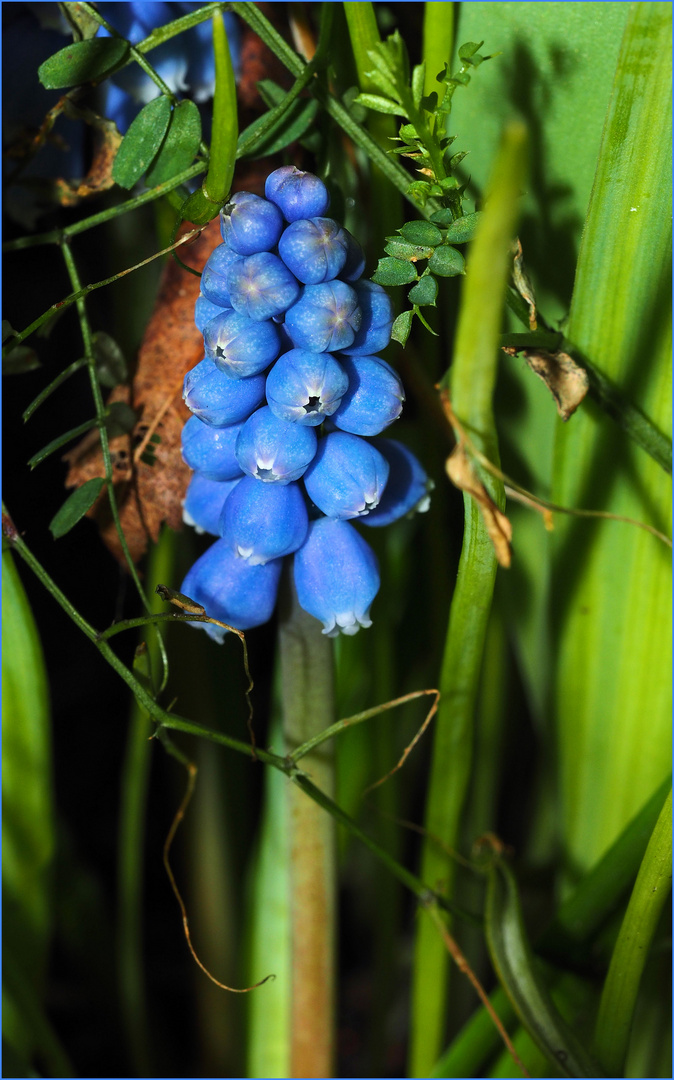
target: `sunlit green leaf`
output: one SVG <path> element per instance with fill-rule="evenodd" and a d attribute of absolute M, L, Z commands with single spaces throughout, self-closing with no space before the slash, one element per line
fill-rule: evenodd
<path fill-rule="evenodd" d="M 405 116 L 407 115 L 402 106 L 391 100 L 377 95 L 366 93 L 358 95 L 354 100 L 354 104 L 361 105 L 370 109 L 376 112 L 392 115 Z"/>
<path fill-rule="evenodd" d="M 394 321 L 392 328 L 391 335 L 392 339 L 400 343 L 404 347 L 408 339 L 411 328 L 414 315 L 414 311 L 410 309 L 399 314 Z"/>
<path fill-rule="evenodd" d="M 407 223 L 399 230 L 404 239 L 413 244 L 434 247 L 442 242 L 442 234 L 436 226 L 426 221 L 412 221 Z"/>
<path fill-rule="evenodd" d="M 422 277 L 419 281 L 408 293 L 408 298 L 411 303 L 421 306 L 430 305 L 434 305 L 437 297 L 438 289 L 438 285 L 436 279 L 430 274 Z"/>
<path fill-rule="evenodd" d="M 460 275 L 465 272 L 465 261 L 463 255 L 453 247 L 446 245 L 437 248 L 429 262 L 429 268 L 433 273 L 443 277 L 448 277 Z"/>

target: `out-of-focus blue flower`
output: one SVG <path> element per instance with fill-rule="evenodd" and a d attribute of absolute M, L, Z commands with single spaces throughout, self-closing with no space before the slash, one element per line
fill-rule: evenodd
<path fill-rule="evenodd" d="M 372 549 L 349 522 L 325 517 L 310 523 L 306 541 L 294 557 L 294 578 L 300 605 L 316 618 L 323 622 L 323 633 L 333 638 L 340 632 L 353 636 L 360 628 L 371 626 L 369 610 L 380 584 L 377 560 Z"/>
<path fill-rule="evenodd" d="M 389 463 L 373 444 L 357 436 L 339 432 L 333 432 L 320 441 L 316 455 L 304 476 L 305 489 L 315 505 L 329 517 L 349 519 L 365 515 L 378 506 L 388 479 Z"/>
<path fill-rule="evenodd" d="M 243 424 L 237 424 L 222 428 L 216 428 L 206 425 L 196 416 L 192 416 L 184 426 L 182 434 L 182 454 L 184 462 L 191 468 L 212 480 L 221 481 L 232 479 L 240 475 L 241 471 L 235 452 L 236 443 Z"/>
<path fill-rule="evenodd" d="M 338 352 L 352 344 L 361 322 L 361 314 L 356 293 L 352 287 L 341 281 L 336 280 L 315 285 L 305 286 L 299 300 L 286 312 L 285 327 L 295 347 L 318 352 Z"/>
<path fill-rule="evenodd" d="M 234 553 L 227 541 L 220 539 L 209 548 L 190 569 L 179 590 L 204 607 L 208 615 L 243 631 L 267 622 L 271 617 L 275 606 L 282 563 L 280 559 L 261 565 L 251 566 Z M 195 626 L 202 626 L 213 639 L 221 643 L 226 632 L 223 628 L 204 623 Z"/>
<path fill-rule="evenodd" d="M 234 378 L 243 378 L 258 374 L 263 371 L 278 355 L 280 350 L 280 336 L 276 325 L 270 320 L 256 322 L 230 308 L 206 324 L 204 331 L 205 352 L 227 376 Z"/>
<path fill-rule="evenodd" d="M 260 252 L 241 259 L 229 267 L 226 274 L 226 281 L 232 307 L 237 311 L 256 321 L 262 321 L 282 314 L 299 297 L 300 287 L 295 277 L 279 257 L 269 252 Z"/>
<path fill-rule="evenodd" d="M 225 503 L 230 493 L 242 479 L 243 475 L 227 481 L 215 481 L 209 479 L 201 473 L 195 472 L 190 481 L 183 504 L 183 521 L 188 525 L 193 526 L 198 533 L 206 532 L 215 536 L 220 536 L 220 520 Z"/>
<path fill-rule="evenodd" d="M 313 428 L 286 421 L 275 416 L 269 407 L 265 406 L 252 414 L 243 426 L 237 443 L 236 454 L 241 469 L 249 475 L 265 482 L 286 484 L 300 478 L 315 455 L 317 446 L 317 438 Z"/>
<path fill-rule="evenodd" d="M 376 436 L 400 416 L 405 396 L 401 381 L 391 366 L 380 357 L 357 355 L 353 356 L 343 355 L 339 358 L 349 378 L 349 387 L 332 419 L 333 423 L 342 430 L 362 436 Z"/>
<path fill-rule="evenodd" d="M 259 483 L 256 479 L 246 476 L 239 484 L 224 505 L 220 521 L 220 532 L 224 540 L 228 542 L 236 554 L 251 565 L 263 564 L 271 560 L 291 554 L 300 547 L 306 536 L 308 525 L 308 516 L 304 496 L 297 482 L 285 485 Z"/>
<path fill-rule="evenodd" d="M 225 427 L 244 420 L 263 403 L 265 394 L 265 375 L 256 375 L 242 379 L 224 378 L 212 359 L 207 357 L 188 372 L 185 378 L 183 392 L 183 399 L 188 408 L 203 422 L 217 428 Z"/>
<path fill-rule="evenodd" d="M 207 20 L 172 38 L 149 53 L 148 58 L 157 72 L 172 91 L 180 95 L 188 94 L 198 104 L 204 103 L 213 96 L 215 76 L 211 20 Z M 198 3 L 166 2 L 162 0 L 143 0 L 139 2 L 107 2 L 98 3 L 98 9 L 105 20 L 133 44 L 137 44 L 154 30 L 202 6 Z M 158 87 L 135 63 L 130 63 L 105 84 L 107 95 L 104 111 L 123 134 L 142 106 L 160 94 Z M 233 67 L 237 78 L 240 70 L 240 32 L 238 22 L 231 13 L 225 13 L 224 18 Z M 98 36 L 110 36 L 103 27 Z"/>
<path fill-rule="evenodd" d="M 266 388 L 267 401 L 271 409 L 279 418 L 310 426 L 317 426 L 337 409 L 348 386 L 348 378 L 344 370 L 331 353 L 314 353 L 299 349 L 293 349 L 280 356 L 267 377 Z"/>
<path fill-rule="evenodd" d="M 363 524 L 370 526 L 384 526 L 414 512 L 426 512 L 430 504 L 430 492 L 433 486 L 419 461 L 409 448 L 396 440 L 381 438 L 372 443 L 386 459 L 390 467 L 388 480 L 378 506 L 362 519 Z"/>

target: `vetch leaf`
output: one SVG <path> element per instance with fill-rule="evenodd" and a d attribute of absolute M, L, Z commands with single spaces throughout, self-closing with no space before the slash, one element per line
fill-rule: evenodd
<path fill-rule="evenodd" d="M 434 251 L 433 247 L 424 246 L 412 244 L 398 237 L 390 237 L 384 249 L 388 255 L 398 259 L 413 262 L 430 258 Z"/>
<path fill-rule="evenodd" d="M 434 273 L 442 277 L 447 277 L 456 276 L 464 273 L 465 269 L 465 261 L 461 253 L 454 248 L 448 245 L 437 247 L 428 265 L 430 270 Z"/>
<path fill-rule="evenodd" d="M 397 103 L 381 96 L 367 93 L 362 93 L 355 98 L 353 103 L 364 106 L 374 111 L 390 115 L 407 116 L 407 114 L 403 107 Z"/>
<path fill-rule="evenodd" d="M 413 264 L 391 257 L 387 257 L 379 260 L 377 269 L 371 280 L 380 285 L 389 286 L 407 284 L 417 280 L 417 272 Z"/>
<path fill-rule="evenodd" d="M 126 380 L 128 373 L 125 357 L 116 341 L 108 334 L 104 332 L 95 332 L 92 337 L 92 350 L 95 358 L 97 375 L 100 383 L 110 389 Z"/>
<path fill-rule="evenodd" d="M 481 216 L 480 212 L 475 212 L 464 216 L 450 223 L 446 235 L 446 241 L 451 244 L 460 243 L 464 243 L 470 241 L 473 237 Z"/>
<path fill-rule="evenodd" d="M 299 98 L 291 106 L 271 127 L 267 127 L 270 114 L 264 114 L 251 123 L 239 137 L 239 143 L 245 146 L 241 158 L 252 155 L 259 156 L 267 156 L 279 152 L 291 143 L 300 139 L 311 126 L 320 107 L 316 100 Z M 264 130 L 258 139 L 251 139 L 259 128 Z"/>
<path fill-rule="evenodd" d="M 422 100 L 424 88 L 426 66 L 424 61 L 413 68 L 411 87 L 415 106 L 419 107 Z"/>
<path fill-rule="evenodd" d="M 190 166 L 196 155 L 201 137 L 201 118 L 197 106 L 191 100 L 184 100 L 174 108 L 171 115 L 167 134 L 156 158 L 147 173 L 145 179 L 148 186 L 153 187 L 163 183 Z"/>
<path fill-rule="evenodd" d="M 438 285 L 436 279 L 430 274 L 422 277 L 416 285 L 408 292 L 408 298 L 411 303 L 421 306 L 430 305 L 434 306 L 438 291 Z"/>
<path fill-rule="evenodd" d="M 160 149 L 171 119 L 171 105 L 169 99 L 162 95 L 146 104 L 132 123 L 123 139 L 115 158 L 112 173 L 115 182 L 129 190 L 146 171 Z"/>
<path fill-rule="evenodd" d="M 400 231 L 401 234 L 409 243 L 434 247 L 442 243 L 442 234 L 436 226 L 426 221 L 412 221 L 404 224 Z"/>
<path fill-rule="evenodd" d="M 23 345 L 19 345 L 7 352 L 2 361 L 2 371 L 3 375 L 16 374 L 21 374 L 39 368 L 41 363 L 34 349 L 28 346 Z"/>
<path fill-rule="evenodd" d="M 43 86 L 48 89 L 60 89 L 79 85 L 99 79 L 121 63 L 126 57 L 129 47 L 126 41 L 116 38 L 93 38 L 71 44 L 44 61 L 38 69 L 38 77 Z"/>
<path fill-rule="evenodd" d="M 105 484 L 105 479 L 98 477 L 88 481 L 72 493 L 53 518 L 48 526 L 55 540 L 67 533 L 87 512 L 96 500 Z"/>
<path fill-rule="evenodd" d="M 411 329 L 414 313 L 413 309 L 409 309 L 398 315 L 394 321 L 392 328 L 391 335 L 392 340 L 398 341 L 404 347 L 408 339 Z"/>

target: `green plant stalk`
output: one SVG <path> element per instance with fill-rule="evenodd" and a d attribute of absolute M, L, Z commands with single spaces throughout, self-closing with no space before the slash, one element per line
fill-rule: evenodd
<path fill-rule="evenodd" d="M 335 1071 L 336 918 L 336 843 L 335 822 L 293 785 L 289 789 L 291 948 L 291 1000 L 290 1073 L 291 1077 L 332 1077 Z M 316 733 L 331 725 L 334 719 L 334 663 L 332 641 L 322 634 L 319 622 L 301 609 L 290 577 L 285 578 L 279 632 L 284 741 L 290 753 Z M 320 790 L 330 797 L 335 790 L 334 749 L 327 743 L 305 755 L 302 765 Z"/>
<path fill-rule="evenodd" d="M 434 90 L 438 95 L 438 104 L 441 104 L 446 91 L 446 86 L 437 82 L 436 77 L 443 69 L 445 64 L 450 65 L 454 42 L 455 4 L 446 0 L 426 0 L 424 7 L 423 38 L 423 57 L 426 63 L 424 94 L 428 96 Z"/>
<path fill-rule="evenodd" d="M 672 796 L 670 791 L 648 845 L 621 927 L 613 952 L 601 999 L 594 1042 L 595 1053 L 604 1065 L 609 1076 L 622 1076 L 628 1048 L 633 1014 L 636 1004 L 640 981 L 661 913 L 671 891 L 672 869 Z"/>
<path fill-rule="evenodd" d="M 142 915 L 143 911 L 145 823 L 152 747 L 150 741 L 154 728 L 146 711 L 134 697 L 130 716 L 121 786 L 118 831 L 117 884 L 117 958 L 121 1013 L 127 1036 L 132 1061 L 139 1076 L 152 1076 L 147 1003 L 143 959 Z M 164 528 L 157 545 L 153 546 L 147 570 L 149 582 L 171 580 L 174 557 L 174 534 Z M 151 679 L 158 682 L 162 659 L 153 634 L 148 636 L 147 647 L 148 664 Z M 150 609 L 158 612 L 161 603 L 154 593 L 150 600 Z"/>
<path fill-rule="evenodd" d="M 230 191 L 235 166 L 238 128 L 236 85 L 222 12 L 218 10 L 213 15 L 213 43 L 215 63 L 215 87 L 213 103 L 213 118 L 209 166 L 203 189 L 207 198 L 220 205 L 224 203 Z"/>
<path fill-rule="evenodd" d="M 101 281 L 79 288 L 61 301 L 55 303 L 21 332 L 11 337 L 4 347 L 3 357 L 7 355 L 17 346 L 57 313 L 61 312 L 74 303 L 78 303 L 78 311 L 82 310 L 79 305 L 89 293 L 113 283 L 128 274 L 146 265 L 165 254 L 176 249 L 188 240 L 194 234 L 190 232 L 168 247 L 163 249 L 137 264 Z M 68 249 L 69 241 L 64 239 L 61 245 L 64 252 Z M 86 357 L 87 364 L 91 367 L 91 357 Z"/>
<path fill-rule="evenodd" d="M 93 348 L 91 330 L 87 314 L 84 295 L 76 301 L 85 355 L 89 373 L 91 389 L 97 415 L 108 497 L 111 513 L 128 569 L 144 607 L 149 612 L 149 606 L 126 540 L 121 523 L 117 501 L 113 485 L 113 472 L 108 435 L 104 422 L 105 412 Z M 69 243 L 64 243 L 61 248 L 72 286 L 76 293 L 82 293 L 82 287 Z M 160 644 L 163 665 L 166 671 L 167 659 L 158 631 L 157 639 Z"/>
<path fill-rule="evenodd" d="M 458 843 L 462 810 L 470 774 L 473 733 L 473 716 L 496 571 L 495 553 L 475 501 L 464 494 L 465 517 L 464 536 L 455 591 L 451 607 L 440 680 L 441 700 L 435 729 L 431 775 L 425 814 L 425 830 L 452 848 Z M 491 401 L 496 378 L 499 340 L 509 260 L 508 247 L 515 232 L 518 195 L 525 178 L 526 132 L 520 124 L 507 129 L 493 170 L 490 197 L 469 255 L 452 366 L 448 382 L 454 411 L 482 452 L 497 463 L 498 453 Z M 439 947 L 431 922 L 422 914 L 418 923 L 412 990 L 412 1036 L 410 1052 L 410 1076 L 427 1076 L 441 1050 L 444 1031 L 449 966 L 445 951 Z M 440 882 L 451 897 L 453 862 L 428 839 L 422 849 L 422 878 L 437 888 Z M 485 476 L 485 484 L 493 499 L 504 506 L 503 487 Z"/>
<path fill-rule="evenodd" d="M 140 704 L 157 723 L 157 738 L 162 730 L 176 730 L 202 738 L 250 757 L 253 751 L 252 745 L 167 711 L 155 700 L 109 646 L 106 639 L 119 630 L 170 620 L 177 622 L 203 622 L 205 617 L 196 615 L 151 615 L 117 624 L 106 631 L 98 632 L 86 621 L 59 588 L 17 533 L 3 503 L 3 538 L 21 558 L 63 610 L 128 686 Z M 463 912 L 392 857 L 328 796 L 324 793 L 287 757 L 256 747 L 254 753 L 259 762 L 273 766 L 285 774 L 312 799 L 326 810 L 337 823 L 342 825 L 366 846 L 412 894 L 425 903 L 432 899 L 441 910 L 453 913 L 478 926 L 481 919 L 467 912 Z"/>
<path fill-rule="evenodd" d="M 185 169 L 169 180 L 113 207 L 89 216 L 65 228 L 25 237 L 20 237 L 15 240 L 6 242 L 2 247 L 3 252 L 10 252 L 47 244 L 61 244 L 67 239 L 136 209 L 166 195 L 204 170 L 206 165 L 200 161 Z"/>
<path fill-rule="evenodd" d="M 367 74 L 373 65 L 367 54 L 381 41 L 372 3 L 346 0 L 343 4 L 361 92 L 368 92 L 375 89 Z M 370 233 L 377 250 L 381 248 L 385 236 L 389 235 L 402 225 L 400 196 L 391 186 L 389 177 L 382 171 L 381 166 L 373 162 L 370 177 Z M 394 117 L 368 112 L 366 125 L 370 134 L 378 146 L 386 153 L 393 145 L 391 141 L 397 130 Z"/>

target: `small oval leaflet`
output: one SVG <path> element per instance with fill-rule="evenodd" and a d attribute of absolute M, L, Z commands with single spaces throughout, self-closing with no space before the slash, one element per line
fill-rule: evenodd
<path fill-rule="evenodd" d="M 84 516 L 94 503 L 100 494 L 105 482 L 104 478 L 98 477 L 91 479 L 75 490 L 57 512 L 48 526 L 54 538 L 58 539 L 67 533 Z"/>
<path fill-rule="evenodd" d="M 129 190 L 146 171 L 159 151 L 171 119 L 171 106 L 168 98 L 161 96 L 147 103 L 133 121 L 122 141 L 113 164 L 112 174 L 114 182 Z"/>
<path fill-rule="evenodd" d="M 428 266 L 432 273 L 445 277 L 455 276 L 463 274 L 465 269 L 465 260 L 459 251 L 447 244 L 437 248 L 429 261 Z"/>
<path fill-rule="evenodd" d="M 393 257 L 387 257 L 379 260 L 377 269 L 371 280 L 380 285 L 387 286 L 407 284 L 417 280 L 417 272 L 413 264 Z"/>
<path fill-rule="evenodd" d="M 43 62 L 38 69 L 38 76 L 43 86 L 48 89 L 60 89 L 75 86 L 98 79 L 120 64 L 128 52 L 129 46 L 125 40 L 114 38 L 100 39 L 91 39 L 75 42 L 56 53 Z"/>
<path fill-rule="evenodd" d="M 175 107 L 171 115 L 167 133 L 155 160 L 148 170 L 146 176 L 146 183 L 150 188 L 163 183 L 190 166 L 197 152 L 201 138 L 201 118 L 197 106 L 191 100 L 183 100 Z"/>

